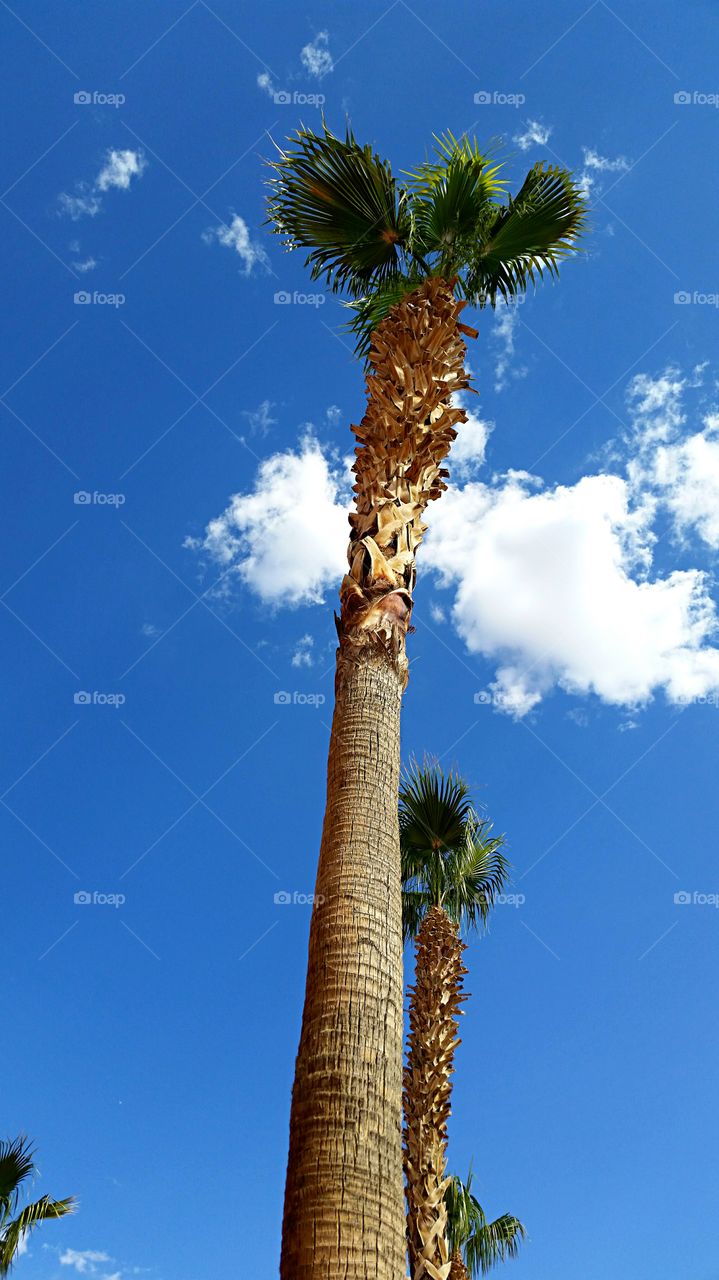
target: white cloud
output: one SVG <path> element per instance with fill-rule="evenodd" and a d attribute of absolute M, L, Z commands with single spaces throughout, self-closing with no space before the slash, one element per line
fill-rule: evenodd
<path fill-rule="evenodd" d="M 95 269 L 98 265 L 97 260 L 91 256 L 86 259 L 72 262 L 72 267 L 77 271 L 83 274 Z"/>
<path fill-rule="evenodd" d="M 470 397 L 458 397 L 458 401 L 466 409 L 468 416 L 466 422 L 457 424 L 457 437 L 452 446 L 450 461 L 451 477 L 455 479 L 466 477 L 475 472 L 484 461 L 489 436 L 495 423 L 483 420 L 471 412 L 468 401 Z"/>
<path fill-rule="evenodd" d="M 502 709 L 522 716 L 555 684 L 573 693 L 594 693 L 609 703 L 638 706 L 662 688 L 675 701 L 719 688 L 719 652 L 708 645 L 718 621 L 704 574 L 697 570 L 677 571 L 650 580 L 642 570 L 652 561 L 652 504 L 635 504 L 629 483 L 617 475 L 584 476 L 577 484 L 535 492 L 525 478 L 514 474 L 492 487 L 476 482 L 448 492 L 433 512 L 431 528 L 421 555 L 423 565 L 436 571 L 455 592 L 452 621 L 469 649 L 499 663 L 493 688 Z"/>
<path fill-rule="evenodd" d="M 490 337 L 494 344 L 499 348 L 495 365 L 495 390 L 500 393 L 508 385 L 510 378 L 517 379 L 526 376 L 527 370 L 523 366 L 512 367 L 515 353 L 515 334 L 520 319 L 516 304 L 506 306 L 495 314 L 495 321 Z"/>
<path fill-rule="evenodd" d="M 58 199 L 60 214 L 67 214 L 74 222 L 84 216 L 95 217 L 102 209 L 102 194 L 113 188 L 123 190 L 129 189 L 133 177 L 140 178 L 147 167 L 147 161 L 143 151 L 109 149 L 105 156 L 104 162 L 93 183 L 78 182 L 75 187 L 75 194 L 61 193 Z"/>
<path fill-rule="evenodd" d="M 519 147 L 524 152 L 534 145 L 543 146 L 547 143 L 552 131 L 551 126 L 544 126 L 539 121 L 531 119 L 527 121 L 527 126 L 525 132 L 514 135 L 513 140 Z"/>
<path fill-rule="evenodd" d="M 262 72 L 258 74 L 256 82 L 259 88 L 265 92 L 270 98 L 274 100 L 274 96 L 277 91 L 269 73 L 267 72 Z"/>
<path fill-rule="evenodd" d="M 202 239 L 209 244 L 216 240 L 219 244 L 232 249 L 240 256 L 244 268 L 242 274 L 249 276 L 256 266 L 267 268 L 269 264 L 264 248 L 258 243 L 252 240 L 246 222 L 238 215 L 234 215 L 229 224 L 221 224 L 213 228 L 209 228 L 202 234 Z"/>
<path fill-rule="evenodd" d="M 132 178 L 142 176 L 147 166 L 147 162 L 143 152 L 128 149 L 122 150 L 110 149 L 107 154 L 104 164 L 97 177 L 95 185 L 99 191 L 105 192 L 112 188 L 124 190 L 129 189 Z"/>
<path fill-rule="evenodd" d="M 599 193 L 600 188 L 597 174 L 611 172 L 626 172 L 630 167 L 630 162 L 623 156 L 612 158 L 602 156 L 595 149 L 583 147 L 583 168 L 579 176 L 579 186 L 587 198 L 591 197 L 594 192 Z"/>
<path fill-rule="evenodd" d="M 314 40 L 303 47 L 300 54 L 301 61 L 308 74 L 316 78 L 321 79 L 327 74 L 333 71 L 334 67 L 333 59 L 329 50 L 329 36 L 327 31 L 323 30 L 316 35 Z"/>
<path fill-rule="evenodd" d="M 719 549 L 719 414 L 715 412 L 704 413 L 699 431 L 681 435 L 688 418 L 683 404 L 686 389 L 700 384 L 705 364 L 693 368 L 691 378 L 683 377 L 676 368 L 670 367 L 656 378 L 638 374 L 629 385 L 627 398 L 632 418 L 634 457 L 630 460 L 628 471 L 636 490 L 647 490 L 670 513 L 676 534 L 684 538 L 694 530 L 711 549 Z"/>
<path fill-rule="evenodd" d="M 78 1251 L 68 1248 L 60 1256 L 60 1264 L 74 1267 L 80 1274 L 91 1274 L 97 1271 L 96 1263 L 111 1261 L 111 1257 L 104 1252 L 93 1250 Z"/>
<path fill-rule="evenodd" d="M 295 667 L 311 667 L 313 664 L 313 653 L 314 639 L 310 634 L 306 634 L 299 639 L 293 653 L 291 661 L 291 665 Z"/>
<path fill-rule="evenodd" d="M 250 411 L 243 411 L 242 416 L 248 420 L 252 434 L 266 435 L 273 426 L 278 422 L 272 415 L 272 411 L 274 407 L 274 403 L 268 399 L 261 401 L 256 410 Z"/>
<path fill-rule="evenodd" d="M 326 410 L 326 417 L 327 423 L 331 426 L 336 426 L 342 421 L 342 411 L 339 406 L 332 404 Z"/>
<path fill-rule="evenodd" d="M 446 622 L 446 615 L 443 608 L 435 602 L 430 603 L 430 616 L 435 624 L 440 625 Z"/>
<path fill-rule="evenodd" d="M 261 462 L 252 492 L 234 495 L 225 511 L 207 525 L 203 539 L 188 539 L 186 545 L 202 550 L 220 566 L 231 569 L 267 605 L 295 605 L 321 602 L 327 589 L 338 586 L 346 567 L 346 549 L 348 538 L 349 481 L 344 471 L 326 457 L 317 441 L 308 434 L 297 451 L 280 452 Z"/>

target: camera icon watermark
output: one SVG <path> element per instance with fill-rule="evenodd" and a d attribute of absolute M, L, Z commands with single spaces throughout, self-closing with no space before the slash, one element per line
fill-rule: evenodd
<path fill-rule="evenodd" d="M 311 893 L 293 892 L 283 890 L 276 892 L 273 896 L 273 900 L 276 905 L 321 905 L 325 900 L 324 896 Z"/>
<path fill-rule="evenodd" d="M 520 92 L 504 92 L 497 90 L 481 90 L 474 93 L 473 98 L 474 105 L 487 105 L 510 106 L 518 108 L 526 103 L 526 96 Z"/>
<path fill-rule="evenodd" d="M 125 704 L 126 698 L 124 694 L 120 693 L 108 693 L 96 690 L 92 691 L 81 690 L 75 692 L 73 696 L 73 701 L 75 705 L 82 706 L 87 706 L 91 705 L 100 706 L 111 706 L 117 709 Z"/>
<path fill-rule="evenodd" d="M 75 305 L 91 305 L 108 306 L 117 308 L 123 305 L 126 301 L 126 295 L 119 293 L 105 293 L 98 291 L 93 291 L 79 290 L 74 293 L 73 300 Z"/>
<path fill-rule="evenodd" d="M 118 507 L 124 505 L 126 498 L 124 494 L 118 493 L 105 493 L 97 491 L 76 491 L 73 496 L 73 501 L 75 505 L 89 506 L 90 505 L 111 506 Z"/>
<path fill-rule="evenodd" d="M 719 292 L 704 292 L 696 290 L 692 291 L 681 290 L 674 293 L 674 305 L 695 305 L 719 307 Z"/>
<path fill-rule="evenodd" d="M 76 91 L 73 96 L 73 100 L 76 105 L 85 105 L 108 106 L 118 108 L 126 103 L 126 96 L 122 93 L 107 93 L 99 91 Z"/>
<path fill-rule="evenodd" d="M 126 900 L 126 895 L 119 893 L 107 893 L 99 891 L 76 891 L 73 896 L 73 900 L 76 905 L 91 905 L 112 906 L 117 909 L 125 904 Z"/>
<path fill-rule="evenodd" d="M 319 707 L 325 703 L 327 697 L 322 693 L 305 693 L 301 691 L 289 691 L 282 690 L 274 692 L 273 699 L 275 705 L 281 706 L 294 705 Z"/>
<path fill-rule="evenodd" d="M 290 105 L 307 106 L 319 108 L 325 105 L 326 101 L 325 95 L 320 93 L 306 93 L 298 91 L 291 92 L 286 90 L 276 90 L 273 95 L 275 105 Z"/>
<path fill-rule="evenodd" d="M 708 93 L 697 90 L 682 90 L 674 93 L 673 98 L 674 103 L 678 105 L 691 105 L 710 106 L 715 108 L 719 107 L 719 92 Z"/>
<path fill-rule="evenodd" d="M 679 891 L 674 893 L 673 898 L 675 905 L 689 905 L 710 906 L 715 908 L 719 908 L 719 893 L 713 892 L 706 893 L 699 891 Z"/>
<path fill-rule="evenodd" d="M 319 293 L 306 293 L 299 291 L 290 292 L 285 290 L 279 290 L 274 293 L 273 300 L 275 305 L 308 305 L 316 308 L 323 305 L 326 300 L 326 295 Z"/>

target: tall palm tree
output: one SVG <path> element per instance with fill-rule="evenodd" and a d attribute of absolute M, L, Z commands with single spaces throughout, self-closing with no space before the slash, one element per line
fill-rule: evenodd
<path fill-rule="evenodd" d="M 472 806 L 466 782 L 453 771 L 445 775 L 439 765 L 426 762 L 423 768 L 414 763 L 404 778 L 400 794 L 399 818 L 403 885 L 403 920 L 405 941 L 415 937 L 415 983 L 410 992 L 408 1059 L 404 1075 L 404 1166 L 407 1202 L 407 1240 L 412 1280 L 447 1280 L 451 1275 L 451 1242 L 447 1224 L 447 1122 L 451 1112 L 452 1077 L 463 993 L 464 964 L 460 929 L 484 926 L 494 902 L 507 883 L 509 869 L 501 836 L 492 836 L 490 822 L 480 819 Z"/>
<path fill-rule="evenodd" d="M 361 423 L 352 428 L 358 443 L 347 572 L 341 585 L 334 715 L 330 741 L 326 807 L 310 936 L 306 992 L 292 1103 L 281 1269 L 284 1280 L 396 1280 L 403 1265 L 404 1245 L 401 1161 L 402 1023 L 402 933 L 397 812 L 400 704 L 407 679 L 406 643 L 424 508 L 445 489 L 443 464 L 465 411 L 450 402 L 452 394 L 468 387 L 464 339 L 477 333 L 460 322 L 463 307 L 513 299 L 574 251 L 583 226 L 585 205 L 578 187 L 563 169 L 534 165 L 515 198 L 508 197 L 500 171 L 469 139 L 439 138 L 437 155 L 398 183 L 388 164 L 348 133 L 339 139 L 324 124 L 320 134 L 302 128 L 272 162 L 267 221 L 290 249 L 304 248 L 312 275 L 348 299 L 359 351 L 367 356 L 367 407 Z"/>
<path fill-rule="evenodd" d="M 62 1217 L 74 1211 L 77 1202 L 71 1197 L 61 1200 L 52 1200 L 48 1195 L 18 1211 L 22 1184 L 35 1172 L 34 1153 L 30 1142 L 24 1135 L 14 1139 L 0 1140 L 0 1276 L 7 1275 L 28 1233 L 41 1222 Z"/>
<path fill-rule="evenodd" d="M 480 1204 L 471 1192 L 472 1174 L 471 1169 L 465 1184 L 456 1176 L 451 1177 L 446 1192 L 448 1241 L 451 1261 L 449 1280 L 471 1280 L 490 1271 L 495 1266 L 518 1255 L 520 1244 L 527 1234 L 524 1225 L 513 1215 L 505 1214 L 492 1222 L 488 1222 Z"/>

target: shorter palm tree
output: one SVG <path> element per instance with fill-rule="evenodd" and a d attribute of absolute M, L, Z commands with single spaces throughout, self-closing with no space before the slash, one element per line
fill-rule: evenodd
<path fill-rule="evenodd" d="M 471 1280 L 490 1271 L 495 1266 L 518 1255 L 520 1244 L 527 1234 L 524 1225 L 513 1215 L 505 1214 L 492 1222 L 488 1222 L 481 1206 L 471 1191 L 472 1175 L 471 1169 L 465 1183 L 457 1176 L 451 1177 L 445 1192 L 445 1202 L 447 1213 L 447 1240 L 451 1264 L 448 1280 Z"/>
<path fill-rule="evenodd" d="M 503 853 L 503 836 L 493 836 L 490 822 L 479 818 L 470 801 L 466 782 L 455 771 L 445 775 L 438 764 L 425 761 L 424 767 L 413 764 L 402 782 L 399 815 L 403 892 L 403 922 L 405 941 L 416 938 L 415 986 L 410 989 L 408 1057 L 404 1075 L 404 1167 L 406 1188 L 408 1253 L 412 1280 L 449 1280 L 451 1263 L 447 1234 L 447 1123 L 451 1110 L 452 1076 L 460 1007 L 464 1000 L 461 928 L 484 927 L 493 904 L 507 882 L 510 867 Z"/>
<path fill-rule="evenodd" d="M 33 1148 L 28 1137 L 21 1136 L 14 1139 L 0 1140 L 0 1276 L 7 1275 L 28 1233 L 41 1222 L 62 1217 L 74 1211 L 78 1202 L 72 1197 L 61 1200 L 53 1200 L 46 1196 L 18 1211 L 22 1184 L 36 1171 Z"/>

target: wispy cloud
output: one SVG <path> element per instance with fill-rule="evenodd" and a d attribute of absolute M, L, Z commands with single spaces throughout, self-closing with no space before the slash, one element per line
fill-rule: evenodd
<path fill-rule="evenodd" d="M 75 222 L 84 216 L 95 217 L 103 208 L 102 196 L 112 189 L 129 190 L 133 178 L 139 179 L 147 167 L 147 161 L 143 151 L 108 149 L 103 164 L 95 179 L 90 183 L 83 181 L 77 182 L 73 193 L 62 192 L 58 198 L 59 212 L 68 216 Z"/>
<path fill-rule="evenodd" d="M 497 392 L 503 391 L 509 383 L 510 379 L 517 379 L 525 377 L 527 372 L 526 367 L 514 364 L 516 331 L 519 321 L 519 312 L 516 304 L 512 304 L 497 312 L 494 325 L 490 337 L 497 351 L 495 366 L 495 378 L 494 387 Z"/>
<path fill-rule="evenodd" d="M 295 667 L 311 667 L 314 661 L 313 656 L 314 638 L 309 634 L 305 634 L 298 641 L 291 659 L 291 665 Z"/>
<path fill-rule="evenodd" d="M 79 1251 L 69 1248 L 60 1255 L 60 1264 L 64 1266 L 71 1266 L 81 1274 L 93 1274 L 97 1272 L 97 1264 L 108 1262 L 112 1260 L 107 1253 L 95 1250 L 89 1250 Z"/>
<path fill-rule="evenodd" d="M 216 242 L 235 251 L 243 263 L 242 275 L 250 275 L 256 267 L 269 269 L 269 261 L 263 246 L 252 239 L 247 225 L 243 218 L 235 214 L 229 224 L 222 224 L 206 230 L 202 235 L 202 239 L 209 244 Z"/>
<path fill-rule="evenodd" d="M 301 61 L 308 74 L 314 78 L 321 79 L 326 75 L 334 70 L 334 64 L 329 48 L 329 33 L 325 30 L 318 32 L 314 39 L 303 47 L 300 54 Z"/>
<path fill-rule="evenodd" d="M 587 198 L 599 193 L 601 189 L 601 180 L 596 176 L 605 173 L 615 173 L 627 171 L 630 167 L 630 161 L 623 156 L 612 158 L 603 156 L 594 149 L 583 147 L 583 167 L 579 176 L 579 186 Z"/>
<path fill-rule="evenodd" d="M 530 119 L 526 123 L 526 128 L 524 132 L 514 135 L 513 140 L 519 147 L 524 152 L 534 146 L 543 146 L 547 143 L 552 131 L 552 127 L 543 125 L 537 120 Z"/>

